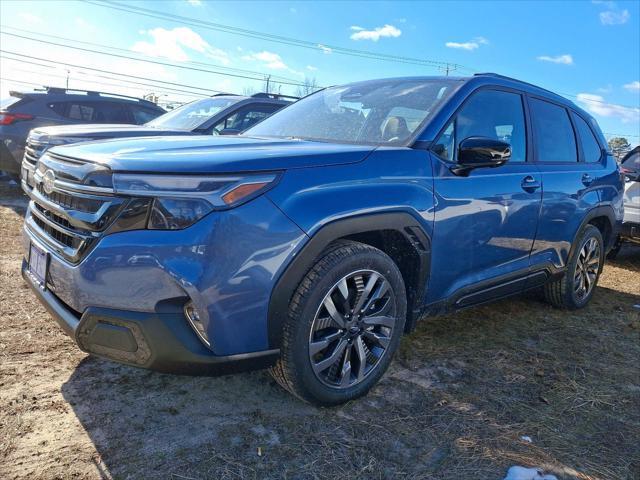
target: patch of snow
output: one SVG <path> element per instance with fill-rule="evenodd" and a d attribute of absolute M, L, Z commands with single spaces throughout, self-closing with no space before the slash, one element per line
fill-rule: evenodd
<path fill-rule="evenodd" d="M 530 443 L 532 443 L 532 438 L 528 436 L 521 436 L 520 439 L 525 442 Z"/>
<path fill-rule="evenodd" d="M 550 474 L 544 475 L 542 471 L 536 468 L 529 468 L 517 466 L 510 467 L 504 480 L 558 480 L 556 476 Z"/>

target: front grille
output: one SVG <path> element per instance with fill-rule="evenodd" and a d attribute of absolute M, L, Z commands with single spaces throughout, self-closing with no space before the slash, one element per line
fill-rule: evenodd
<path fill-rule="evenodd" d="M 54 191 L 50 193 L 45 192 L 42 184 L 41 183 L 36 186 L 39 193 L 44 197 L 56 204 L 67 209 L 85 212 L 96 212 L 101 206 L 103 202 L 89 198 L 69 195 L 58 191 Z"/>
<path fill-rule="evenodd" d="M 73 249 L 77 249 L 80 245 L 80 241 L 72 236 L 64 233 L 51 226 L 38 217 L 34 216 L 32 218 L 35 224 L 43 231 L 48 235 L 58 242 L 68 247 Z"/>
<path fill-rule="evenodd" d="M 27 191 L 31 199 L 27 221 L 27 225 L 33 234 L 71 263 L 78 263 L 88 252 L 115 220 L 128 201 L 124 198 L 114 196 L 108 188 L 93 187 L 71 179 L 83 179 L 88 172 L 100 170 L 102 174 L 109 174 L 103 167 L 74 159 L 68 161 L 58 155 L 52 156 L 46 152 L 38 161 L 38 168 L 34 174 L 35 188 Z M 43 181 L 48 171 L 53 173 L 53 185 L 47 185 L 49 192 L 45 190 Z"/>
<path fill-rule="evenodd" d="M 27 141 L 24 157 L 24 161 L 31 165 L 34 168 L 37 162 L 37 161 L 46 149 L 46 145 L 45 145 L 31 141 Z"/>

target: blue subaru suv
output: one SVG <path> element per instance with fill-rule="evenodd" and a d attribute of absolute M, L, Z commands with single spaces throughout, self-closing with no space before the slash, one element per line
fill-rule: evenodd
<path fill-rule="evenodd" d="M 375 80 L 324 89 L 283 109 L 237 137 L 183 136 L 109 140 L 51 148 L 37 162 L 34 187 L 25 186 L 31 198 L 25 220 L 23 276 L 46 307 L 83 351 L 131 365 L 165 371 L 228 371 L 228 366 L 270 366 L 277 382 L 301 399 L 323 405 L 339 404 L 364 394 L 384 375 L 403 334 L 411 332 L 420 317 L 461 309 L 536 288 L 543 289 L 551 305 L 571 309 L 584 307 L 590 299 L 622 218 L 623 178 L 594 119 L 569 101 L 544 89 L 494 74 L 480 74 L 470 78 L 430 77 Z"/>

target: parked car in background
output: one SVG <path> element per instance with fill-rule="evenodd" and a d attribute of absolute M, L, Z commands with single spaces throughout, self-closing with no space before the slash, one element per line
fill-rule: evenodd
<path fill-rule="evenodd" d="M 615 246 L 608 255 L 608 258 L 613 259 L 617 256 L 624 242 L 629 242 L 640 244 L 640 146 L 637 146 L 625 155 L 621 161 L 620 170 L 625 179 L 624 196 L 624 217 L 620 234 Z"/>
<path fill-rule="evenodd" d="M 0 103 L 0 170 L 16 176 L 20 173 L 20 166 L 23 158 L 27 137 L 31 129 L 55 125 L 62 125 L 96 123 L 143 124 L 165 113 L 164 109 L 149 101 L 133 97 L 92 91 L 62 89 L 49 87 L 42 91 L 21 92 L 11 91 L 9 97 Z"/>
<path fill-rule="evenodd" d="M 37 159 L 51 146 L 94 140 L 142 136 L 215 135 L 224 135 L 237 134 L 298 99 L 294 97 L 275 94 L 258 93 L 251 96 L 244 96 L 228 94 L 221 94 L 188 103 L 166 113 L 142 125 L 119 125 L 115 124 L 101 125 L 92 124 L 38 128 L 31 131 L 29 136 L 22 166 L 22 180 L 28 183 L 33 181 L 33 175 Z"/>
<path fill-rule="evenodd" d="M 468 307 L 540 287 L 553 306 L 570 309 L 585 307 L 592 297 L 604 262 L 622 218 L 622 178 L 595 119 L 567 99 L 530 84 L 494 74 L 479 74 L 469 78 L 423 77 L 376 80 L 323 89 L 272 115 L 240 135 L 136 138 L 82 143 L 51 148 L 38 161 L 25 220 L 23 276 L 43 304 L 84 351 L 131 365 L 165 371 L 192 371 L 249 363 L 271 365 L 275 380 L 301 399 L 324 405 L 338 404 L 365 394 L 386 371 L 404 333 L 412 332 L 419 317 Z"/>

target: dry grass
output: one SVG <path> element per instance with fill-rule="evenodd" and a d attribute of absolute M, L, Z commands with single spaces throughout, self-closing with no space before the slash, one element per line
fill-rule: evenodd
<path fill-rule="evenodd" d="M 384 380 L 365 398 L 334 409 L 319 409 L 302 404 L 284 392 L 263 371 L 216 378 L 169 376 L 127 367 L 85 356 L 60 331 L 22 282 L 19 275 L 21 210 L 18 190 L 0 182 L 0 478 L 169 478 L 178 479 L 347 478 L 500 479 L 512 464 L 541 467 L 563 479 L 640 479 L 640 311 L 633 306 L 640 303 L 640 249 L 625 248 L 616 262 L 607 265 L 592 305 L 574 313 L 555 310 L 530 295 L 421 322 L 417 332 L 403 340 L 401 351 Z M 521 440 L 526 434 L 532 443 Z"/>

